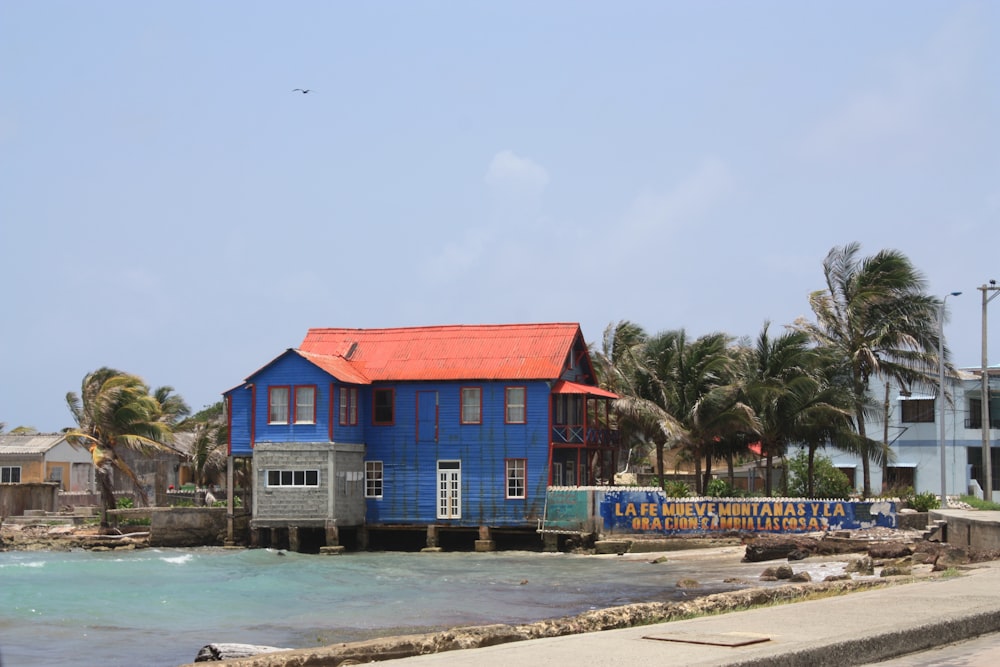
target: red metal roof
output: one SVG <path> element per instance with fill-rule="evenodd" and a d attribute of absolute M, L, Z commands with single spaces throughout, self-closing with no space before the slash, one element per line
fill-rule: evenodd
<path fill-rule="evenodd" d="M 561 375 L 577 336 L 583 344 L 579 325 L 574 323 L 544 323 L 539 324 L 489 325 L 459 325 L 379 329 L 314 328 L 308 331 L 300 349 L 313 362 L 316 355 L 339 358 L 349 368 L 359 377 L 372 381 L 401 380 L 445 380 L 556 379 Z M 350 382 L 338 372 L 329 370 L 340 379 Z"/>
<path fill-rule="evenodd" d="M 585 385 L 564 380 L 560 380 L 553 385 L 552 390 L 552 394 L 584 394 L 603 398 L 618 399 L 618 395 L 595 386 Z"/>

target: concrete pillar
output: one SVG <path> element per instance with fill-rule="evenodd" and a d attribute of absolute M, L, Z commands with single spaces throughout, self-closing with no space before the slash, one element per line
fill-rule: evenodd
<path fill-rule="evenodd" d="M 559 552 L 558 543 L 558 535 L 550 533 L 542 533 L 543 549 L 544 552 Z"/>
<path fill-rule="evenodd" d="M 261 544 L 261 531 L 262 529 L 254 527 L 250 529 L 250 548 L 260 548 Z"/>
<path fill-rule="evenodd" d="M 234 486 L 234 465 L 233 456 L 229 455 L 227 459 L 226 482 L 227 494 L 226 509 L 227 507 L 226 526 L 226 535 L 225 546 L 231 546 L 235 545 L 234 530 L 235 491 Z"/>
<path fill-rule="evenodd" d="M 368 549 L 369 537 L 367 526 L 359 526 L 356 531 L 357 549 L 360 551 L 365 551 Z"/>
<path fill-rule="evenodd" d="M 479 538 L 475 542 L 475 551 L 480 552 L 490 552 L 496 550 L 496 544 L 491 538 L 491 529 L 487 526 L 479 526 Z"/>
<path fill-rule="evenodd" d="M 325 525 L 325 530 L 326 534 L 325 541 L 325 546 L 339 546 L 339 529 L 334 521 L 327 521 Z"/>
<path fill-rule="evenodd" d="M 434 525 L 429 525 L 427 528 L 427 533 L 426 546 L 430 548 L 435 548 L 439 546 L 438 531 L 438 527 Z"/>
<path fill-rule="evenodd" d="M 288 545 L 289 551 L 296 552 L 300 552 L 299 526 L 288 526 Z"/>

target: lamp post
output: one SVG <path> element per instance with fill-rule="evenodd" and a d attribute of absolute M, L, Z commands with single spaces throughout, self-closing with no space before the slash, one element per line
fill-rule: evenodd
<path fill-rule="evenodd" d="M 983 477 L 985 484 L 983 491 L 985 501 L 992 501 L 992 480 L 990 440 L 989 393 L 987 342 L 987 304 L 997 296 L 996 292 L 988 297 L 988 292 L 1000 290 L 995 280 L 989 280 L 989 285 L 985 284 L 977 288 L 982 292 L 982 334 L 981 401 L 982 453 Z"/>
<path fill-rule="evenodd" d="M 946 300 L 950 296 L 957 296 L 962 293 L 956 291 L 944 296 L 941 302 L 938 313 L 939 337 L 939 425 L 939 442 L 941 489 L 941 501 L 940 505 L 942 509 L 947 509 L 947 485 L 945 439 L 945 405 L 946 401 L 945 378 L 944 339 L 944 320 Z"/>

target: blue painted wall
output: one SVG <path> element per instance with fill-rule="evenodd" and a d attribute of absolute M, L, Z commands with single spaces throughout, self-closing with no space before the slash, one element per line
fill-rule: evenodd
<path fill-rule="evenodd" d="M 232 454 L 252 455 L 251 438 L 256 442 L 329 442 L 331 418 L 334 442 L 366 444 L 365 460 L 383 462 L 383 497 L 366 499 L 367 524 L 390 524 L 519 527 L 533 526 L 543 512 L 548 478 L 549 416 L 550 389 L 547 382 L 421 382 L 387 383 L 358 387 L 358 421 L 355 427 L 339 425 L 339 393 L 343 386 L 324 371 L 293 352 L 287 352 L 253 375 L 246 384 L 225 393 L 230 402 Z M 287 385 L 293 398 L 295 386 L 308 385 L 316 387 L 316 419 L 314 424 L 268 424 L 268 387 Z M 441 460 L 461 460 L 461 519 L 437 520 L 437 463 Z M 514 458 L 527 459 L 525 499 L 506 499 L 505 460 Z M 482 388 L 482 423 L 477 425 L 460 424 L 460 397 L 463 386 Z M 526 424 L 505 424 L 505 387 L 522 385 L 526 390 Z M 394 388 L 394 423 L 388 426 L 372 424 L 374 388 Z M 437 394 L 437 432 L 425 428 L 418 443 L 417 393 L 425 400 Z"/>
<path fill-rule="evenodd" d="M 367 426 L 366 460 L 384 462 L 384 496 L 380 499 L 368 499 L 367 523 L 372 524 L 441 524 L 463 526 L 532 526 L 543 511 L 548 472 L 549 387 L 547 383 L 451 382 L 447 383 L 408 383 L 395 385 L 396 424 L 392 426 Z M 437 520 L 437 464 L 439 460 L 461 460 L 462 515 L 460 519 Z M 438 441 L 417 442 L 416 416 L 418 392 L 438 392 Z M 505 459 L 526 458 L 526 499 L 506 499 Z M 478 425 L 460 425 L 460 393 L 462 387 L 482 387 L 482 423 Z M 524 386 L 526 390 L 526 424 L 505 424 L 504 403 L 506 386 Z"/>

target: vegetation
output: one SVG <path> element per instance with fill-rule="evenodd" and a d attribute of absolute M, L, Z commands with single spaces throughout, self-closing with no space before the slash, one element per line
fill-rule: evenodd
<path fill-rule="evenodd" d="M 195 473 L 196 486 L 206 486 L 218 480 L 226 469 L 226 447 L 228 440 L 228 427 L 225 420 L 223 403 L 220 401 L 205 408 L 179 424 L 175 430 L 194 433 L 194 438 L 190 455 Z"/>
<path fill-rule="evenodd" d="M 795 455 L 787 460 L 789 496 L 811 498 L 848 499 L 853 491 L 849 480 L 846 475 L 835 467 L 827 456 L 818 455 L 812 462 L 812 479 L 810 479 L 810 464 L 808 452 L 802 449 Z"/>
<path fill-rule="evenodd" d="M 923 492 L 914 495 L 907 499 L 908 506 L 918 512 L 926 512 L 932 509 L 938 509 L 940 506 L 940 502 L 936 494 L 932 492 Z"/>
<path fill-rule="evenodd" d="M 871 379 L 875 377 L 893 380 L 905 388 L 918 381 L 934 385 L 938 359 L 937 311 L 941 301 L 926 294 L 924 278 L 902 253 L 885 249 L 868 258 L 859 257 L 860 245 L 853 243 L 846 246 L 832 248 L 823 264 L 827 288 L 811 293 L 809 300 L 817 322 L 797 321 L 798 330 L 806 332 L 819 347 L 825 349 L 841 367 L 853 397 L 854 426 L 857 432 L 854 447 L 862 462 L 864 498 L 871 497 L 871 462 L 882 464 L 889 455 L 888 444 L 868 438 L 866 431 L 866 419 L 872 412 L 867 399 Z"/>
<path fill-rule="evenodd" d="M 1000 503 L 983 500 L 974 496 L 964 495 L 959 499 L 974 509 L 995 511 L 1000 510 Z"/>
<path fill-rule="evenodd" d="M 102 500 L 101 519 L 101 530 L 109 529 L 107 511 L 116 507 L 114 492 L 114 472 L 119 471 L 129 479 L 144 504 L 148 504 L 147 494 L 140 481 L 121 457 L 122 450 L 148 451 L 165 447 L 173 438 L 173 426 L 190 411 L 170 387 L 159 388 L 154 392 L 137 376 L 105 367 L 87 375 L 83 380 L 80 396 L 73 392 L 67 393 L 66 401 L 78 427 L 66 430 L 68 442 L 89 450 L 94 463 L 96 480 Z"/>

